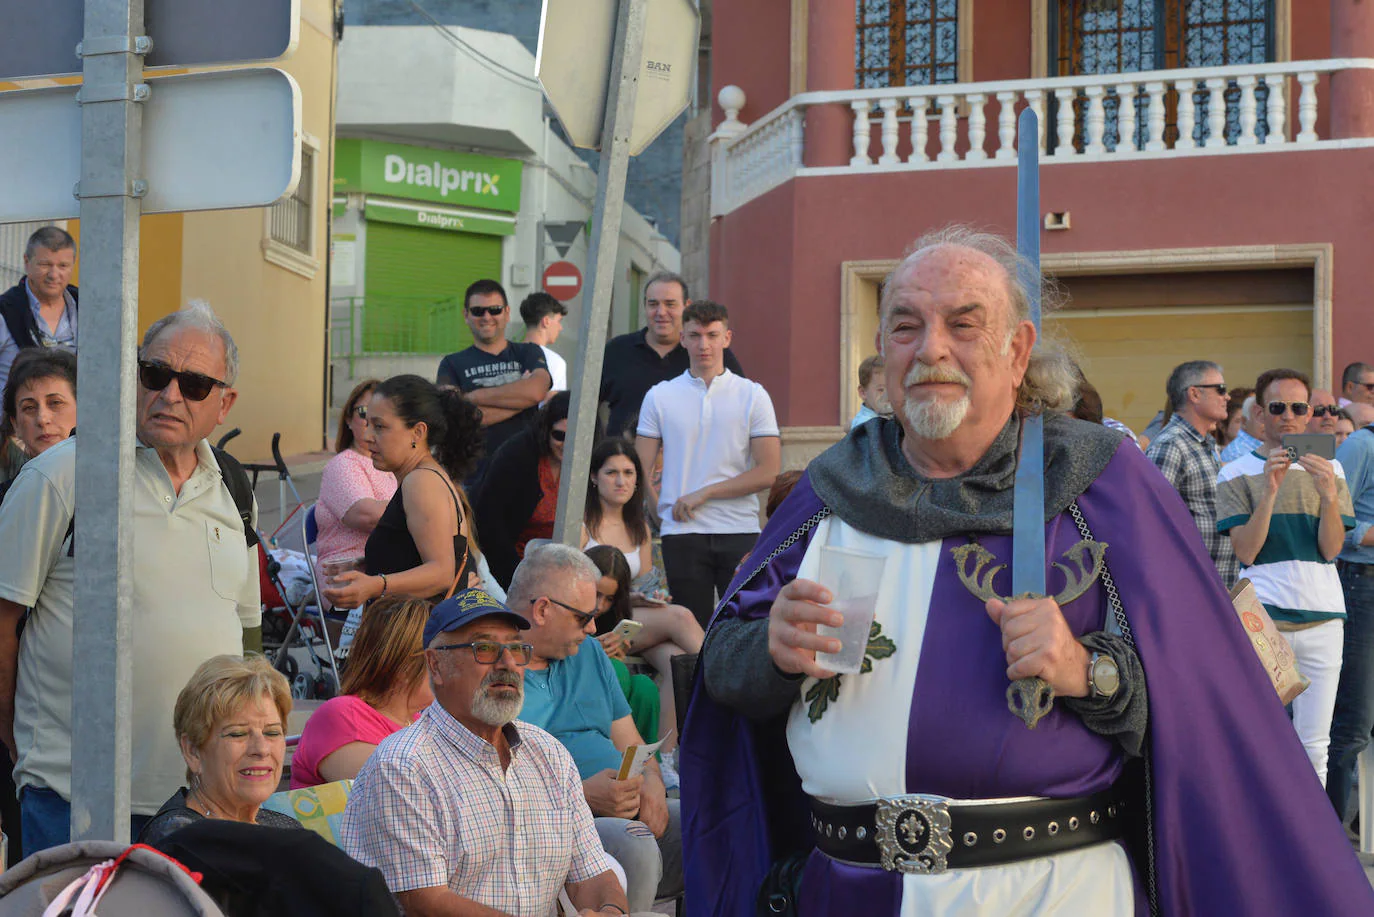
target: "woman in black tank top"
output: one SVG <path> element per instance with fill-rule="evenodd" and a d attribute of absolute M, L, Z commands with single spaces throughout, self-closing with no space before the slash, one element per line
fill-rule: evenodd
<path fill-rule="evenodd" d="M 385 594 L 405 594 L 438 601 L 458 589 L 466 588 L 478 565 L 463 530 L 466 522 L 454 480 L 462 480 L 475 462 L 481 447 L 480 410 L 454 389 L 440 389 L 419 376 L 403 375 L 386 380 L 375 389 L 368 410 L 368 427 L 362 443 L 378 469 L 395 473 L 399 485 L 365 547 L 365 572 L 348 572 L 336 577 L 324 592 L 331 602 L 340 607 L 354 607 Z"/>

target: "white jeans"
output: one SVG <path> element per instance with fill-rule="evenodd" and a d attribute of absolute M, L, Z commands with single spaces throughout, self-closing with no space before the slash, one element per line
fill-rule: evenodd
<path fill-rule="evenodd" d="M 1336 619 L 1302 630 L 1283 633 L 1295 653 L 1298 670 L 1311 681 L 1310 686 L 1292 702 L 1294 727 L 1321 782 L 1325 786 L 1331 726 L 1342 661 L 1344 620 Z"/>

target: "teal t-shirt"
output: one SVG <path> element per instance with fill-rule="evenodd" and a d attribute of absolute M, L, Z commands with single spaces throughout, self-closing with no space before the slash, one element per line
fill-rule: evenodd
<path fill-rule="evenodd" d="M 622 756 L 611 740 L 611 723 L 629 715 L 631 711 L 609 659 L 596 637 L 587 636 L 578 653 L 561 660 L 552 660 L 545 670 L 526 669 L 524 679 L 524 703 L 519 719 L 543 729 L 559 739 L 571 754 L 583 780 L 607 768 L 618 770 Z"/>

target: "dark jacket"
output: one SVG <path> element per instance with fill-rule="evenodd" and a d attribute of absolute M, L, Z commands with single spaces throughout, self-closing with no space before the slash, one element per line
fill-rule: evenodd
<path fill-rule="evenodd" d="M 37 346 L 39 342 L 38 330 L 32 311 L 25 282 L 22 281 L 0 295 L 0 319 L 3 319 L 11 337 L 20 348 Z M 78 287 L 69 284 L 67 290 L 72 296 L 74 307 L 78 300 Z"/>
<path fill-rule="evenodd" d="M 493 456 L 485 472 L 474 506 L 479 541 L 493 576 L 506 589 L 520 560 L 516 552 L 516 543 L 543 496 L 539 478 L 539 431 L 533 427 L 522 431 L 501 445 Z"/>

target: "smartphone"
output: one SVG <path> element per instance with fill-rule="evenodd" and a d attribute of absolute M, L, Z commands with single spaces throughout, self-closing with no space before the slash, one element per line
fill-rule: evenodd
<path fill-rule="evenodd" d="M 1314 433 L 1290 434 L 1282 437 L 1282 445 L 1287 450 L 1290 461 L 1295 461 L 1305 455 L 1315 455 L 1331 461 L 1335 458 L 1335 434 Z"/>
<path fill-rule="evenodd" d="M 643 627 L 643 623 L 630 619 L 624 619 L 614 627 L 612 632 L 616 634 L 624 640 L 627 644 L 632 643 L 634 639 Z"/>

